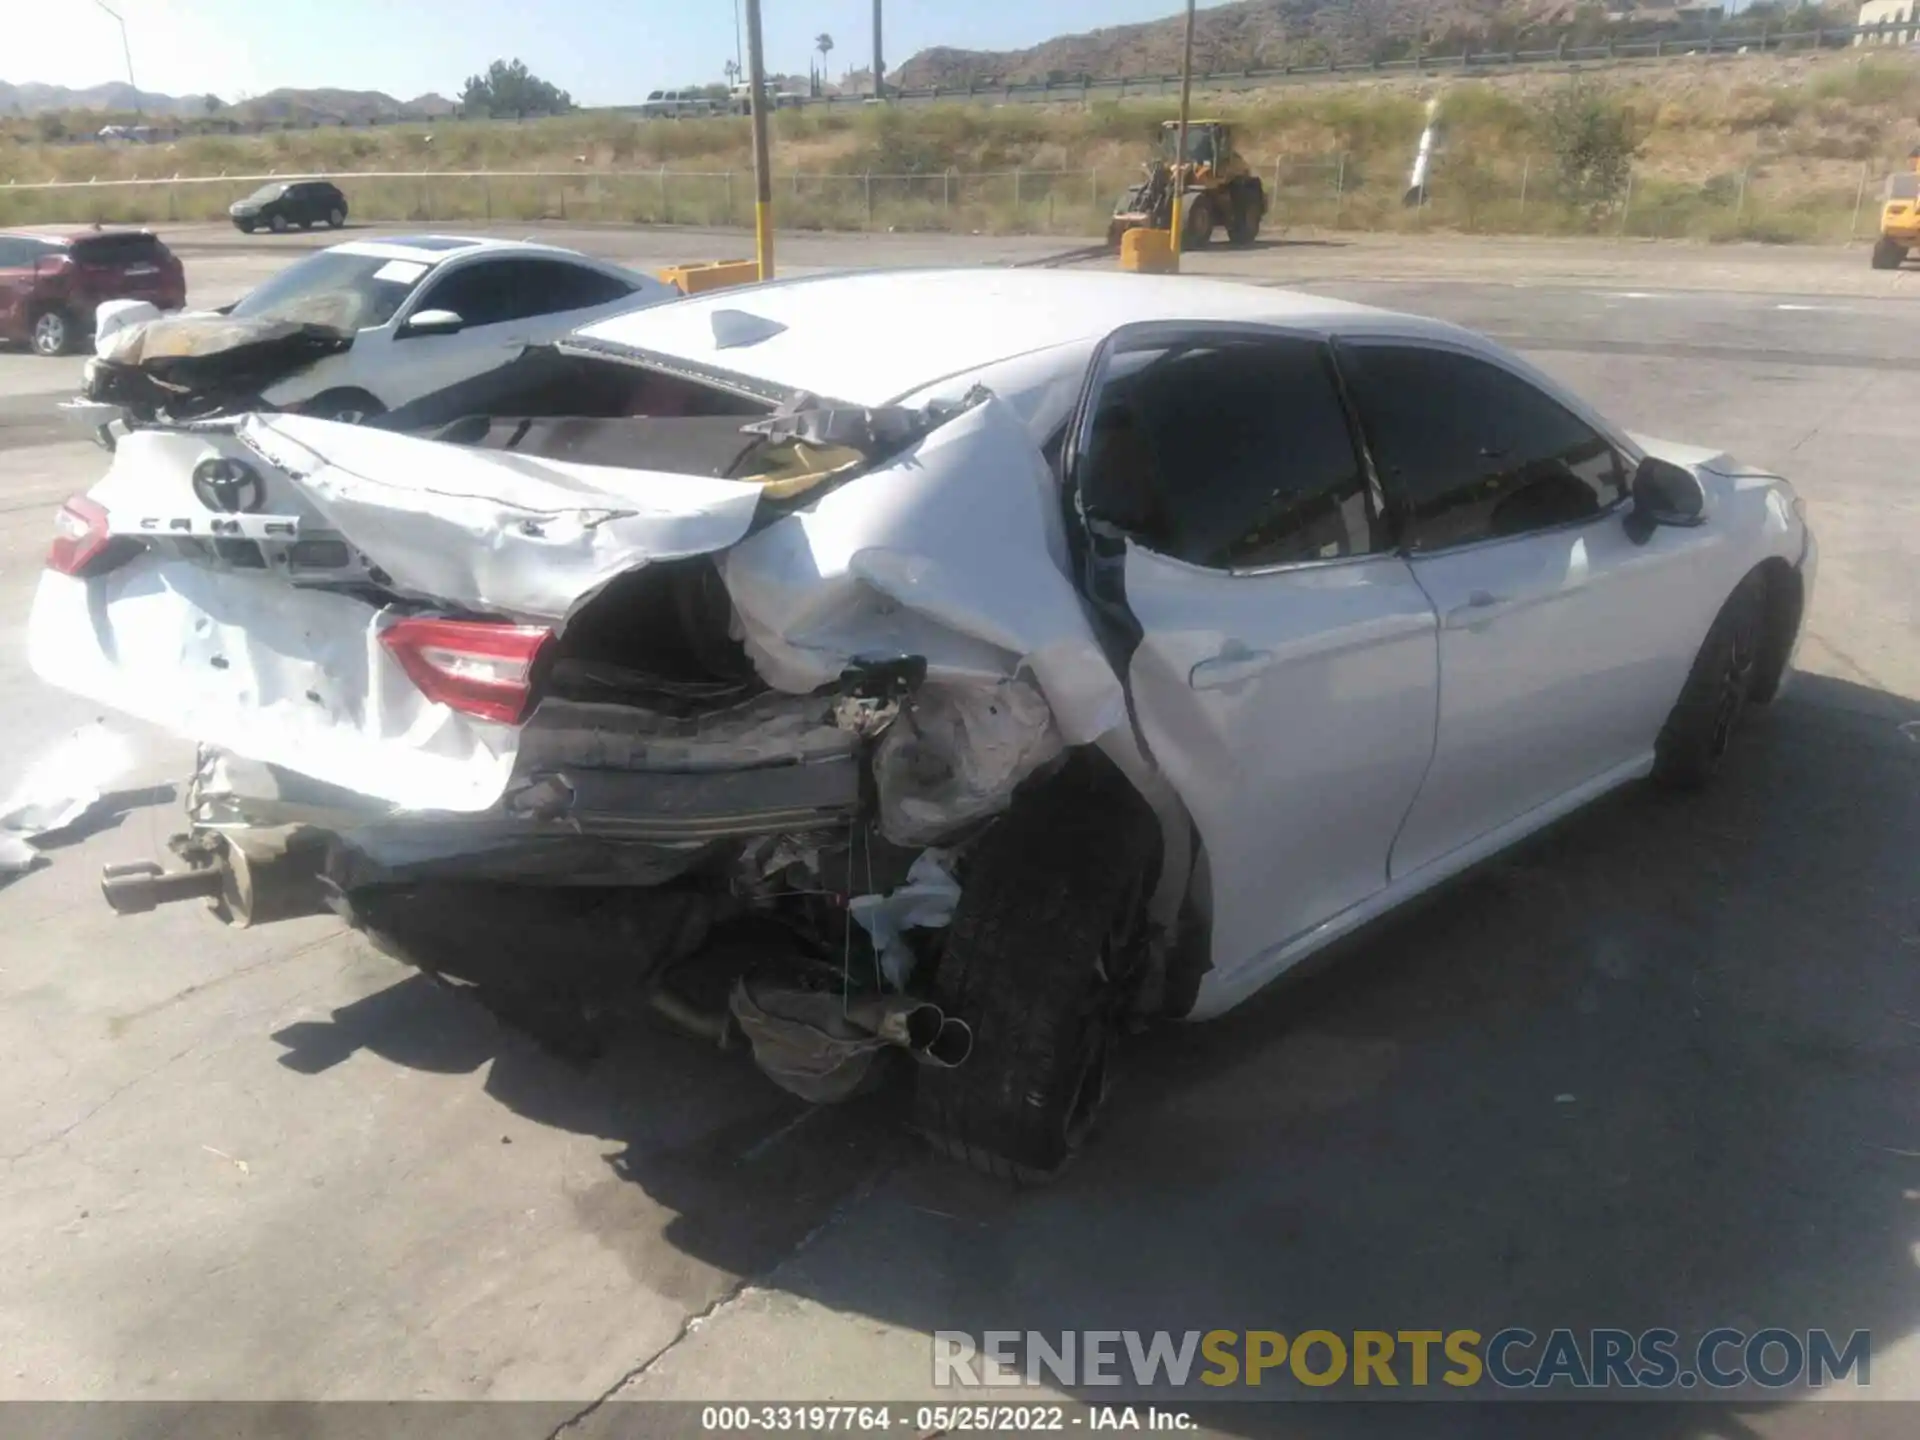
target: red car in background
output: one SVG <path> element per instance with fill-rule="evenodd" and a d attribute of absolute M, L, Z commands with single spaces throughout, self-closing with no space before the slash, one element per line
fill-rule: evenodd
<path fill-rule="evenodd" d="M 37 353 L 50 356 L 69 352 L 93 331 L 97 305 L 116 298 L 146 300 L 163 310 L 183 309 L 186 297 L 184 270 L 176 256 L 151 232 L 87 230 L 64 235 L 0 231 L 0 341 L 27 344 Z"/>

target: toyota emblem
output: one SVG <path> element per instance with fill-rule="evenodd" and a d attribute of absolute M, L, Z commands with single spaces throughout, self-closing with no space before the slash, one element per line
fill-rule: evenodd
<path fill-rule="evenodd" d="M 243 463 L 222 457 L 211 457 L 197 464 L 192 474 L 191 484 L 195 495 L 207 509 L 227 513 L 252 513 L 260 510 L 265 500 L 265 490 L 260 475 Z"/>

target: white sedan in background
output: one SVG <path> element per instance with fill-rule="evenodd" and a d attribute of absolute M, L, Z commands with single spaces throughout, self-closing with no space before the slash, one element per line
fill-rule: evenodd
<path fill-rule="evenodd" d="M 1788 677 L 1817 553 L 1791 485 L 1717 451 L 1633 435 L 1505 348 L 1455 326 L 1302 294 L 1180 278 L 981 270 L 822 276 L 698 297 L 594 324 L 556 347 L 559 380 L 390 430 L 274 415 L 131 435 L 100 484 L 66 508 L 29 627 L 33 668 L 47 682 L 217 748 L 194 787 L 195 871 L 109 877 L 108 897 L 125 910 L 224 887 L 237 911 L 288 822 L 321 839 L 335 900 L 379 930 L 382 895 L 423 876 L 467 882 L 468 906 L 558 882 L 656 889 L 686 947 L 621 950 L 665 994 L 711 959 L 683 907 L 756 908 L 805 940 L 737 982 L 706 1034 L 737 1023 L 770 1076 L 815 1101 L 851 1091 L 880 1043 L 916 1054 L 919 1126 L 947 1153 L 998 1175 L 1048 1175 L 1078 1148 L 1106 1094 L 1115 1038 L 1140 1019 L 1217 1016 L 1316 950 L 1612 790 L 1640 778 L 1690 788 L 1712 777 L 1748 704 L 1771 700 Z M 440 305 L 438 278 L 394 316 Z"/>
<path fill-rule="evenodd" d="M 226 312 L 232 318 L 308 320 L 353 332 L 352 347 L 265 386 L 261 397 L 280 409 L 347 421 L 360 421 L 505 365 L 529 346 L 549 344 L 582 325 L 631 307 L 676 299 L 680 292 L 658 280 L 572 250 L 533 243 L 453 236 L 425 235 L 345 243 L 308 255 L 258 287 Z"/>

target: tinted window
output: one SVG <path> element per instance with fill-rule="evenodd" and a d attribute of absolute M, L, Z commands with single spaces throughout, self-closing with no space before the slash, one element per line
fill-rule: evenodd
<path fill-rule="evenodd" d="M 282 181 L 264 185 L 246 197 L 244 203 L 263 204 L 279 197 L 288 188 Z"/>
<path fill-rule="evenodd" d="M 470 325 L 490 324 L 600 305 L 630 294 L 629 286 L 618 279 L 562 261 L 539 259 L 505 259 L 474 262 L 450 272 L 422 301 L 422 307 L 456 311 Z"/>
<path fill-rule="evenodd" d="M 1211 568 L 1246 568 L 1337 558 L 1372 548 L 1364 481 L 1324 347 L 1309 340 L 1225 342 L 1117 356 L 1099 403 L 1083 481 L 1090 508 L 1157 552 Z"/>
<path fill-rule="evenodd" d="M 329 325 L 346 330 L 378 326 L 390 319 L 428 271 L 425 263 L 328 249 L 309 256 L 282 271 L 241 300 L 230 313 L 240 317 L 267 316 Z"/>
<path fill-rule="evenodd" d="M 35 241 L 0 236 L 0 268 L 30 268 L 38 256 L 48 252 Z"/>
<path fill-rule="evenodd" d="M 1429 550 L 1541 529 L 1596 516 L 1624 497 L 1625 483 L 1621 460 L 1604 438 L 1546 394 L 1499 366 L 1445 351 L 1370 345 L 1345 347 L 1340 354 L 1384 486 L 1407 506 L 1412 521 L 1406 541 L 1412 548 Z"/>
<path fill-rule="evenodd" d="M 449 310 L 461 316 L 469 327 L 499 323 L 516 318 L 513 261 L 478 261 L 451 270 L 438 280 L 421 300 L 420 308 Z"/>
<path fill-rule="evenodd" d="M 153 235 L 136 232 L 122 232 L 82 238 L 74 241 L 71 247 L 76 262 L 91 265 L 158 264 L 169 256 L 166 247 Z"/>
<path fill-rule="evenodd" d="M 623 281 L 594 270 L 557 260 L 523 260 L 514 263 L 518 290 L 516 309 L 521 316 L 550 314 L 606 304 L 630 294 L 630 287 Z"/>

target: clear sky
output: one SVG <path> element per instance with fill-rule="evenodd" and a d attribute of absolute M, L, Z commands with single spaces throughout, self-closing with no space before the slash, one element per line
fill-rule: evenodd
<path fill-rule="evenodd" d="M 135 78 L 142 89 L 174 94 L 212 92 L 230 100 L 284 86 L 382 90 L 403 100 L 431 90 L 455 97 L 467 77 L 497 58 L 521 57 L 536 74 L 570 91 L 579 104 L 614 104 L 641 99 L 649 90 L 723 80 L 722 65 L 735 54 L 735 0 L 107 0 L 126 20 Z M 1179 11 L 1181 0 L 886 0 L 886 62 L 890 68 L 931 44 L 997 49 L 1027 46 L 1058 34 L 1160 17 Z M 85 87 L 127 77 L 118 25 L 91 0 L 0 0 L 7 16 L 0 28 L 0 80 Z M 835 38 L 831 74 L 866 65 L 870 53 L 871 0 L 762 0 L 769 69 L 805 74 L 814 36 L 824 31 Z"/>

